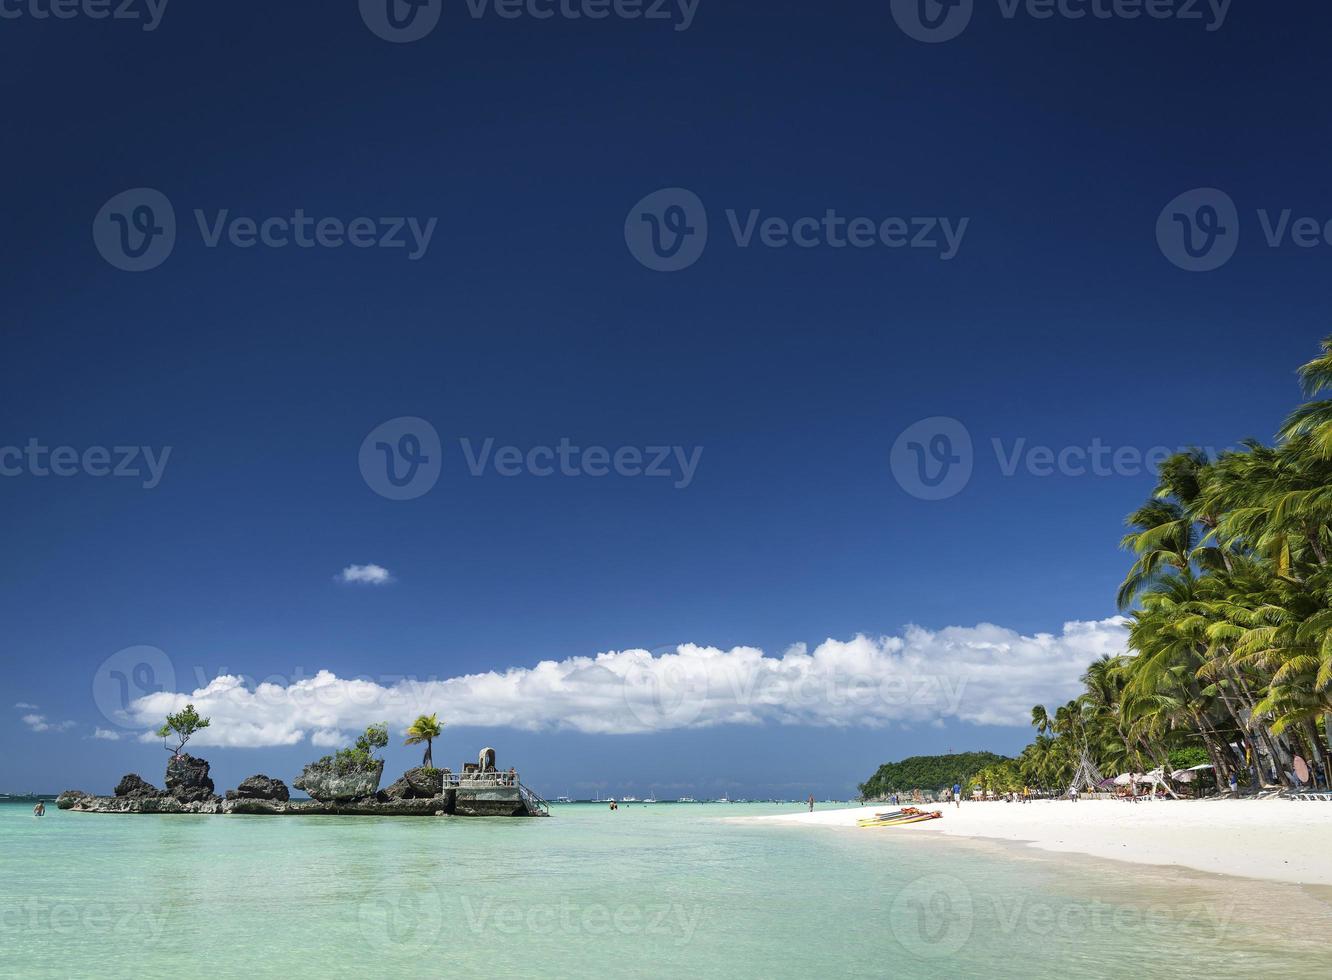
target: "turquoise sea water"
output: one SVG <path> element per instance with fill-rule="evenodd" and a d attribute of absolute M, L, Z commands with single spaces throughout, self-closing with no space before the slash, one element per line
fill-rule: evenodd
<path fill-rule="evenodd" d="M 56 811 L 36 820 L 29 804 L 0 804 L 0 976 L 35 978 L 388 976 L 580 977 L 805 978 L 952 974 L 965 977 L 1326 976 L 1328 904 L 1319 890 L 1027 852 L 927 837 L 910 829 L 862 831 L 727 822 L 723 818 L 796 809 L 777 805 L 626 805 L 617 812 L 592 804 L 557 805 L 548 820 L 104 815 Z"/>

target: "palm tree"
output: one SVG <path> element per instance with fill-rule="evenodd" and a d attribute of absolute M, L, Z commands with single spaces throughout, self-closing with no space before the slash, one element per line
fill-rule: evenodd
<path fill-rule="evenodd" d="M 432 768 L 432 740 L 440 736 L 443 725 L 438 719 L 437 714 L 426 715 L 422 714 L 406 729 L 404 745 L 416 745 L 424 743 L 426 747 L 422 764 L 426 768 Z"/>
<path fill-rule="evenodd" d="M 1094 661 L 1082 677 L 1083 693 L 1051 712 L 1037 705 L 1030 716 L 1037 738 L 1021 755 L 1017 770 L 1023 777 L 1058 782 L 1087 754 L 1102 770 L 1168 767 L 1172 751 L 1205 749 L 1219 782 L 1247 770 L 1249 785 L 1257 788 L 1271 776 L 1295 788 L 1296 755 L 1332 771 L 1332 398 L 1332 335 L 1321 342 L 1321 354 L 1298 371 L 1309 402 L 1292 412 L 1273 446 L 1252 439 L 1214 458 L 1197 448 L 1174 454 L 1162 464 L 1152 496 L 1129 516 L 1122 546 L 1132 553 L 1132 564 L 1116 596 L 1129 621 L 1128 654 Z M 1004 777 L 996 766 L 984 774 L 991 783 Z"/>

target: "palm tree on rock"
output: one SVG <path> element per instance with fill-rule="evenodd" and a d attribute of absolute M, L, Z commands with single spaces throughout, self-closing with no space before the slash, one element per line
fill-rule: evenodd
<path fill-rule="evenodd" d="M 432 768 L 432 745 L 433 739 L 440 737 L 443 725 L 437 718 L 437 712 L 430 715 L 421 714 L 407 729 L 404 745 L 416 745 L 424 743 L 426 745 L 422 765 L 427 768 Z"/>

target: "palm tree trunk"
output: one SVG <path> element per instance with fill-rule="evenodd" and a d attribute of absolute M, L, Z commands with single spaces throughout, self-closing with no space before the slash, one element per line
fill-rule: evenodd
<path fill-rule="evenodd" d="M 1218 751 L 1210 734 L 1206 730 L 1199 728 L 1203 741 L 1214 771 L 1218 790 L 1223 786 L 1228 785 L 1231 768 L 1228 759 Z"/>
<path fill-rule="evenodd" d="M 1250 725 L 1263 741 L 1273 763 L 1278 768 L 1277 781 L 1284 782 L 1292 789 L 1298 788 L 1292 778 L 1286 775 L 1290 767 L 1290 759 L 1279 739 L 1274 736 L 1253 709 L 1255 703 L 1242 674 L 1228 665 L 1227 670 L 1236 683 L 1236 689 L 1241 701 L 1249 715 Z"/>
<path fill-rule="evenodd" d="M 1226 709 L 1233 721 L 1240 737 L 1248 748 L 1248 762 L 1247 767 L 1255 790 L 1260 789 L 1262 785 L 1258 769 L 1259 754 L 1250 732 L 1235 710 L 1229 699 L 1223 695 L 1219 699 Z"/>

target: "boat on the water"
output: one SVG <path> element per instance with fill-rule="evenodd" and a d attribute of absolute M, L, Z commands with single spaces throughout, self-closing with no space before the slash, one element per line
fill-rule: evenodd
<path fill-rule="evenodd" d="M 698 802 L 692 797 L 687 796 L 676 799 L 676 803 L 694 803 Z"/>
<path fill-rule="evenodd" d="M 619 802 L 624 803 L 629 803 L 640 802 L 637 797 L 631 795 L 627 795 L 620 798 Z"/>
<path fill-rule="evenodd" d="M 650 794 L 649 797 L 643 799 L 642 802 L 646 804 L 654 804 L 659 801 L 655 798 L 655 794 Z"/>

